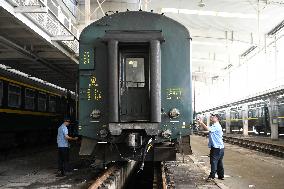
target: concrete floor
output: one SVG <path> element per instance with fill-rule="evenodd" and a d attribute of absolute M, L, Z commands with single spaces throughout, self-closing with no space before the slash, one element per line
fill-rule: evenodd
<path fill-rule="evenodd" d="M 259 152 L 255 151 L 251 151 L 247 149 L 225 143 L 225 155 L 224 159 L 225 175 L 225 181 L 216 181 L 224 188 L 241 189 L 246 188 L 269 189 L 284 189 L 284 159 L 275 157 Z M 209 153 L 209 148 L 207 147 L 208 139 L 200 136 L 192 135 L 191 138 L 191 142 L 193 153 L 192 158 L 199 167 L 205 170 L 208 175 L 210 168 L 209 157 L 207 156 Z"/>
<path fill-rule="evenodd" d="M 34 152 L 27 156 L 14 158 L 9 160 L 0 161 L 0 188 L 86 188 L 87 183 L 96 173 L 92 167 L 88 164 L 79 160 L 78 155 L 78 148 L 73 148 L 70 154 L 71 158 L 71 165 L 79 170 L 74 171 L 69 175 L 63 178 L 56 178 L 55 173 L 57 169 L 57 152 L 56 147 L 52 146 L 45 149 L 38 153 Z M 225 155 L 224 159 L 225 171 L 225 181 L 215 180 L 219 188 L 245 189 L 246 188 L 269 189 L 284 189 L 284 159 L 275 157 L 259 152 L 253 151 L 233 145 L 225 144 Z M 191 140 L 192 149 L 194 154 L 190 156 L 190 160 L 186 158 L 186 164 L 181 162 L 181 157 L 179 156 L 179 161 L 175 162 L 181 164 L 177 167 L 173 166 L 173 171 L 177 188 L 183 189 L 194 188 L 216 188 L 215 184 L 206 183 L 205 180 L 209 173 L 210 167 L 208 154 L 210 149 L 207 146 L 208 139 L 200 136 L 192 135 Z M 187 175 L 189 177 L 183 177 Z"/>
<path fill-rule="evenodd" d="M 57 150 L 56 146 L 52 146 L 48 147 L 45 147 L 38 152 L 34 151 L 28 155 L 0 161 L 0 188 L 7 189 L 18 188 L 16 189 L 35 188 L 84 188 L 88 185 L 88 181 L 94 178 L 97 173 L 96 169 L 92 168 L 89 161 L 81 160 L 78 155 L 78 146 L 72 147 L 70 153 L 70 166 L 72 171 L 66 176 L 57 178 L 56 176 L 57 170 Z"/>
<path fill-rule="evenodd" d="M 197 164 L 192 161 L 192 156 L 187 155 L 185 156 L 180 155 L 182 154 L 177 154 L 177 161 L 165 162 L 166 171 L 165 172 L 167 177 L 172 178 L 169 180 L 174 181 L 175 189 L 219 189 L 219 187 L 213 182 L 206 182 L 207 176 L 203 170 Z"/>

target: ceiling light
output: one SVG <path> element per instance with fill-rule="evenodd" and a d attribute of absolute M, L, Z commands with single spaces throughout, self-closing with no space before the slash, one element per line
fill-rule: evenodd
<path fill-rule="evenodd" d="M 276 34 L 277 33 L 281 30 L 282 30 L 282 29 L 284 26 L 284 19 L 282 22 L 277 25 L 277 26 L 267 33 L 267 35 L 271 36 L 272 35 Z"/>
<path fill-rule="evenodd" d="M 252 46 L 245 51 L 245 52 L 240 55 L 240 57 L 243 57 L 241 58 L 245 57 L 257 48 L 257 46 L 253 46 L 255 45 Z"/>
<path fill-rule="evenodd" d="M 205 2 L 204 4 L 203 0 L 200 0 L 200 2 L 198 4 L 199 7 L 204 7 L 205 6 Z"/>
<path fill-rule="evenodd" d="M 212 77 L 212 80 L 216 80 L 220 77 L 217 75 L 216 75 Z"/>
<path fill-rule="evenodd" d="M 232 64 L 228 64 L 227 66 L 223 68 L 223 70 L 227 70 L 231 68 L 232 67 L 234 66 Z"/>
<path fill-rule="evenodd" d="M 257 19 L 257 15 L 255 14 L 240 13 L 236 12 L 235 13 L 231 12 L 227 12 L 209 11 L 197 10 L 185 9 L 167 8 L 162 8 L 161 12 L 166 13 L 186 14 L 193 15 L 210 16 L 222 17 L 227 18 L 236 18 L 253 19 Z"/>

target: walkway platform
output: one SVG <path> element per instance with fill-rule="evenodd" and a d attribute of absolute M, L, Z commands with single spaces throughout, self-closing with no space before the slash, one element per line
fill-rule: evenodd
<path fill-rule="evenodd" d="M 231 189 L 250 188 L 265 189 L 270 188 L 279 189 L 283 188 L 284 182 L 283 178 L 284 176 L 284 159 L 276 157 L 260 152 L 229 144 L 225 143 L 225 153 L 224 160 L 225 176 L 225 180 L 220 181 L 216 178 L 216 182 L 220 188 L 233 188 Z M 208 142 L 208 138 L 192 135 L 191 138 L 191 142 L 193 153 L 192 158 L 195 164 L 199 165 L 208 175 L 210 171 L 210 161 L 208 155 L 210 150 L 207 146 Z"/>

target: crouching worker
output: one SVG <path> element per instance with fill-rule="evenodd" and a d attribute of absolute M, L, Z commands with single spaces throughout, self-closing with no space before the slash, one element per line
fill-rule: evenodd
<path fill-rule="evenodd" d="M 210 149 L 210 157 L 211 171 L 207 181 L 211 181 L 211 180 L 215 179 L 215 175 L 217 171 L 218 179 L 224 180 L 224 170 L 223 163 L 224 151 L 223 134 L 222 128 L 219 122 L 221 117 L 217 114 L 211 114 L 210 120 L 214 123 L 210 126 L 205 125 L 199 118 L 196 122 L 207 131 L 209 131 L 209 141 L 208 146 Z"/>
<path fill-rule="evenodd" d="M 65 175 L 67 167 L 68 169 L 69 157 L 69 149 L 70 145 L 68 141 L 71 140 L 76 140 L 79 138 L 77 137 L 70 137 L 68 134 L 68 130 L 67 128 L 70 124 L 70 120 L 69 118 L 65 118 L 63 123 L 58 129 L 57 137 L 58 151 L 58 165 L 59 173 L 55 176 L 60 177 L 66 176 Z"/>

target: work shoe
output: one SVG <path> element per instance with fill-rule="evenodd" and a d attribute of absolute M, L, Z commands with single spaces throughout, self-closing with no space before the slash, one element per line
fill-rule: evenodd
<path fill-rule="evenodd" d="M 224 177 L 218 177 L 219 180 L 224 180 Z"/>
<path fill-rule="evenodd" d="M 214 178 L 209 177 L 205 180 L 208 182 L 214 181 Z"/>

